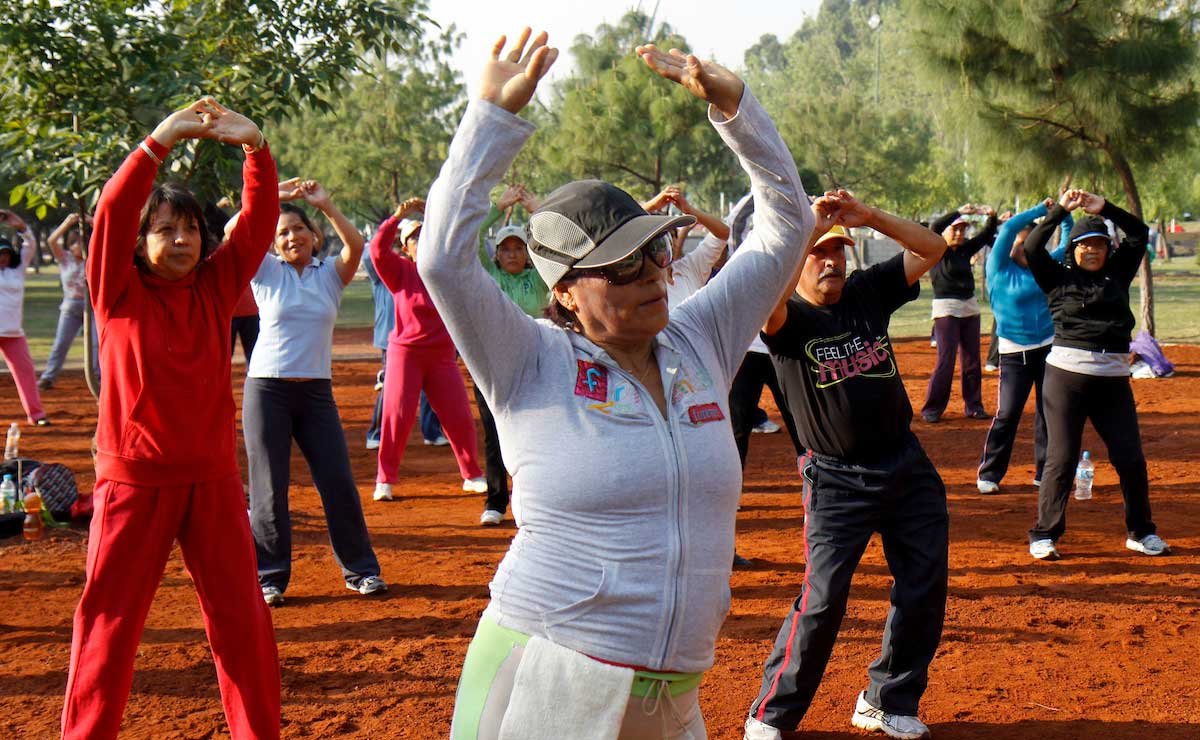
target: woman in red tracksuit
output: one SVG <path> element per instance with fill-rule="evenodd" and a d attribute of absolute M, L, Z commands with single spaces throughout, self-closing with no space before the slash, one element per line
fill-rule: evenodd
<path fill-rule="evenodd" d="M 174 541 L 179 541 L 185 564 L 197 590 L 230 732 L 234 740 L 279 738 L 280 674 L 271 620 L 257 583 L 254 551 L 238 467 L 230 370 L 230 324 L 235 303 L 264 258 L 279 215 L 276 167 L 256 124 L 207 97 L 169 116 L 131 153 L 105 187 L 96 208 L 87 277 L 100 332 L 100 363 L 105 381 L 100 401 L 97 437 L 95 508 L 88 544 L 85 587 L 76 611 L 63 718 L 63 739 L 116 739 L 131 684 L 135 655 L 145 619 Z M 173 144 L 185 138 L 208 138 L 244 147 L 242 216 L 225 245 L 213 245 L 197 199 L 179 185 L 154 186 L 155 177 Z"/>
<path fill-rule="evenodd" d="M 371 261 L 380 279 L 394 298 L 395 326 L 389 336 L 383 395 L 383 407 L 376 487 L 373 497 L 376 501 L 393 500 L 391 485 L 396 481 L 408 437 L 417 414 L 419 394 L 424 390 L 454 453 L 465 491 L 487 493 L 487 484 L 478 462 L 477 437 L 462 376 L 457 365 L 455 347 L 416 269 L 415 258 L 420 232 L 420 222 L 409 222 L 400 230 L 402 214 L 424 207 L 423 201 L 413 199 L 402 204 L 393 215 L 382 223 L 369 245 Z M 392 249 L 398 231 L 408 260 Z"/>

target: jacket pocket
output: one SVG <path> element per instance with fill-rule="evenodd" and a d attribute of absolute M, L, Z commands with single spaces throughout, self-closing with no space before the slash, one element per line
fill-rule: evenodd
<path fill-rule="evenodd" d="M 593 585 L 586 586 L 587 595 L 564 606 L 546 612 L 543 616 L 543 624 L 549 635 L 554 627 L 583 617 L 603 601 L 616 577 L 617 563 L 595 564 L 594 569 L 581 567 L 580 573 L 588 573 L 589 581 L 584 581 Z"/>

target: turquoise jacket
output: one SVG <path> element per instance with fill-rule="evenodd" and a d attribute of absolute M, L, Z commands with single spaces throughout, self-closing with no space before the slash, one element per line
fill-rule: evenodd
<path fill-rule="evenodd" d="M 1010 254 L 1016 237 L 1022 229 L 1032 226 L 1036 220 L 1048 214 L 1044 203 L 1035 207 L 1014 216 L 1000 227 L 987 261 L 987 285 L 998 336 L 1017 344 L 1033 345 L 1053 337 L 1054 327 L 1048 306 L 1046 295 L 1037 284 L 1031 272 L 1012 260 Z M 1073 221 L 1069 215 L 1063 223 L 1059 247 L 1050 255 L 1060 261 L 1065 252 Z"/>

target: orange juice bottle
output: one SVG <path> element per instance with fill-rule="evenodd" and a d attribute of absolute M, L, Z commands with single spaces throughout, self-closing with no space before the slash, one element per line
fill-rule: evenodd
<path fill-rule="evenodd" d="M 32 491 L 24 497 L 24 503 L 26 515 L 23 527 L 24 541 L 31 541 L 43 539 L 45 525 L 42 519 L 42 505 L 41 496 L 36 491 Z"/>

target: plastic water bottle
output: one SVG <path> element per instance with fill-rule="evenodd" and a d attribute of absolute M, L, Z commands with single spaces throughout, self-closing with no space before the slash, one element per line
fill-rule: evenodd
<path fill-rule="evenodd" d="M 1079 500 L 1087 500 L 1092 498 L 1092 490 L 1094 475 L 1094 465 L 1090 458 L 1090 452 L 1084 451 L 1078 464 L 1075 479 L 1074 499 Z"/>
<path fill-rule="evenodd" d="M 25 541 L 33 541 L 40 540 L 44 536 L 45 524 L 42 517 L 42 508 L 41 495 L 31 490 L 24 498 L 25 517 L 23 527 L 23 536 Z"/>
<path fill-rule="evenodd" d="M 20 429 L 17 423 L 12 422 L 7 433 L 5 447 L 5 460 L 17 459 L 19 452 Z"/>
<path fill-rule="evenodd" d="M 0 500 L 2 500 L 3 513 L 8 514 L 16 511 L 16 487 L 11 474 L 4 474 L 2 483 L 0 481 Z"/>

